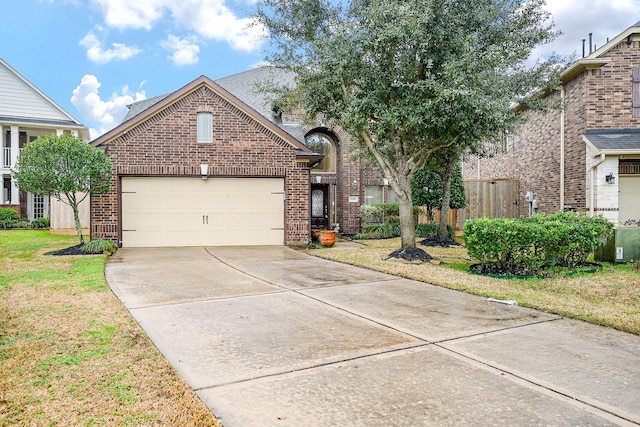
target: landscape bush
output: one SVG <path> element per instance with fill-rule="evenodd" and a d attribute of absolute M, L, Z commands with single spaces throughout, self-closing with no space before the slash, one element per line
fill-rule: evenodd
<path fill-rule="evenodd" d="M 112 241 L 103 239 L 95 239 L 85 243 L 80 247 L 80 251 L 87 254 L 101 254 L 106 252 L 110 254 L 114 253 L 117 249 L 116 245 Z"/>
<path fill-rule="evenodd" d="M 50 222 L 48 218 L 38 218 L 31 221 L 25 218 L 17 219 L 17 212 L 15 218 L 4 220 L 0 220 L 0 229 L 40 229 L 49 228 Z M 15 212 L 14 210 L 11 211 Z"/>
<path fill-rule="evenodd" d="M 416 237 L 427 238 L 436 236 L 438 230 L 439 224 L 435 223 L 429 223 L 425 224 L 416 224 Z M 447 229 L 447 233 L 449 238 L 453 239 L 455 236 L 454 230 L 452 226 L 448 224 Z"/>
<path fill-rule="evenodd" d="M 39 218 L 32 220 L 30 225 L 31 227 L 32 228 L 37 228 L 41 229 L 50 227 L 50 220 L 47 218 Z"/>
<path fill-rule="evenodd" d="M 19 219 L 17 211 L 11 208 L 3 207 L 4 208 L 0 208 L 0 222 L 3 222 L 11 220 L 15 220 Z"/>
<path fill-rule="evenodd" d="M 612 231 L 614 225 L 600 216 L 591 217 L 584 213 L 560 212 L 552 215 L 537 214 L 530 218 L 510 219 L 503 218 L 489 219 L 485 218 L 466 221 L 464 228 L 464 237 L 469 255 L 480 262 L 483 271 L 492 270 L 507 274 L 519 274 L 523 272 L 537 274 L 544 270 L 559 267 L 573 269 L 585 263 L 588 256 L 600 245 L 604 243 Z"/>
<path fill-rule="evenodd" d="M 10 219 L 12 220 L 8 220 L 0 222 L 0 228 L 9 229 L 24 229 L 31 228 L 31 222 L 27 219 Z"/>
<path fill-rule="evenodd" d="M 399 210 L 399 205 L 392 203 L 384 203 L 380 204 L 362 205 L 360 208 L 361 220 L 363 225 L 361 232 L 355 235 L 354 238 L 359 239 L 384 239 L 388 238 L 399 237 L 401 233 Z M 414 219 L 417 221 L 418 216 L 421 211 L 419 207 L 413 207 Z"/>

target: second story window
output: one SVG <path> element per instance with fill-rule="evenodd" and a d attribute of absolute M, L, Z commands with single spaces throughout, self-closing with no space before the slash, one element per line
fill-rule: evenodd
<path fill-rule="evenodd" d="M 212 142 L 212 113 L 197 113 L 197 142 Z"/>

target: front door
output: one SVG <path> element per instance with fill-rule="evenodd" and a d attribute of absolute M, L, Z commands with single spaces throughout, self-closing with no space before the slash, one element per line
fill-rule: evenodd
<path fill-rule="evenodd" d="M 311 189 L 311 229 L 314 230 L 329 229 L 329 209 L 328 185 L 324 184 L 312 184 Z"/>

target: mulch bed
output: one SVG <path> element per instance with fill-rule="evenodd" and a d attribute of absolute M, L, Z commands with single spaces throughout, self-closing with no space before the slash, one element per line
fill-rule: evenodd
<path fill-rule="evenodd" d="M 440 247 L 447 248 L 453 246 L 461 246 L 459 243 L 452 239 L 447 237 L 442 237 L 442 238 L 433 236 L 435 237 L 429 237 L 419 242 L 422 246 L 434 247 L 438 246 Z"/>
<path fill-rule="evenodd" d="M 46 255 L 62 256 L 73 255 L 91 255 L 91 254 L 83 252 L 79 249 L 82 247 L 82 243 L 77 245 L 61 249 L 55 251 L 47 252 Z"/>
<path fill-rule="evenodd" d="M 539 278 L 552 277 L 559 275 L 570 276 L 582 273 L 593 273 L 600 270 L 602 266 L 601 264 L 589 262 L 584 262 L 573 270 L 564 270 L 566 269 L 535 272 L 526 268 L 519 268 L 512 271 L 507 271 L 498 268 L 496 264 L 474 264 L 470 266 L 470 271 L 476 274 L 493 277 L 504 278 L 531 278 L 535 277 Z"/>
<path fill-rule="evenodd" d="M 403 259 L 409 261 L 420 261 L 425 262 L 429 261 L 434 258 L 420 248 L 407 248 L 405 249 L 399 249 L 391 253 L 388 258 L 398 258 Z"/>

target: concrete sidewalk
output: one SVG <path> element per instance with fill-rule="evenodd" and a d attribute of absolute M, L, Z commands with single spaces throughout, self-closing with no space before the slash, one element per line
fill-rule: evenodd
<path fill-rule="evenodd" d="M 170 362 L 226 426 L 398 426 L 441 425 L 640 425 L 640 337 L 524 308 L 488 302 L 483 298 L 309 256 L 284 247 L 224 247 L 202 248 L 120 249 L 106 266 L 107 282 Z"/>

